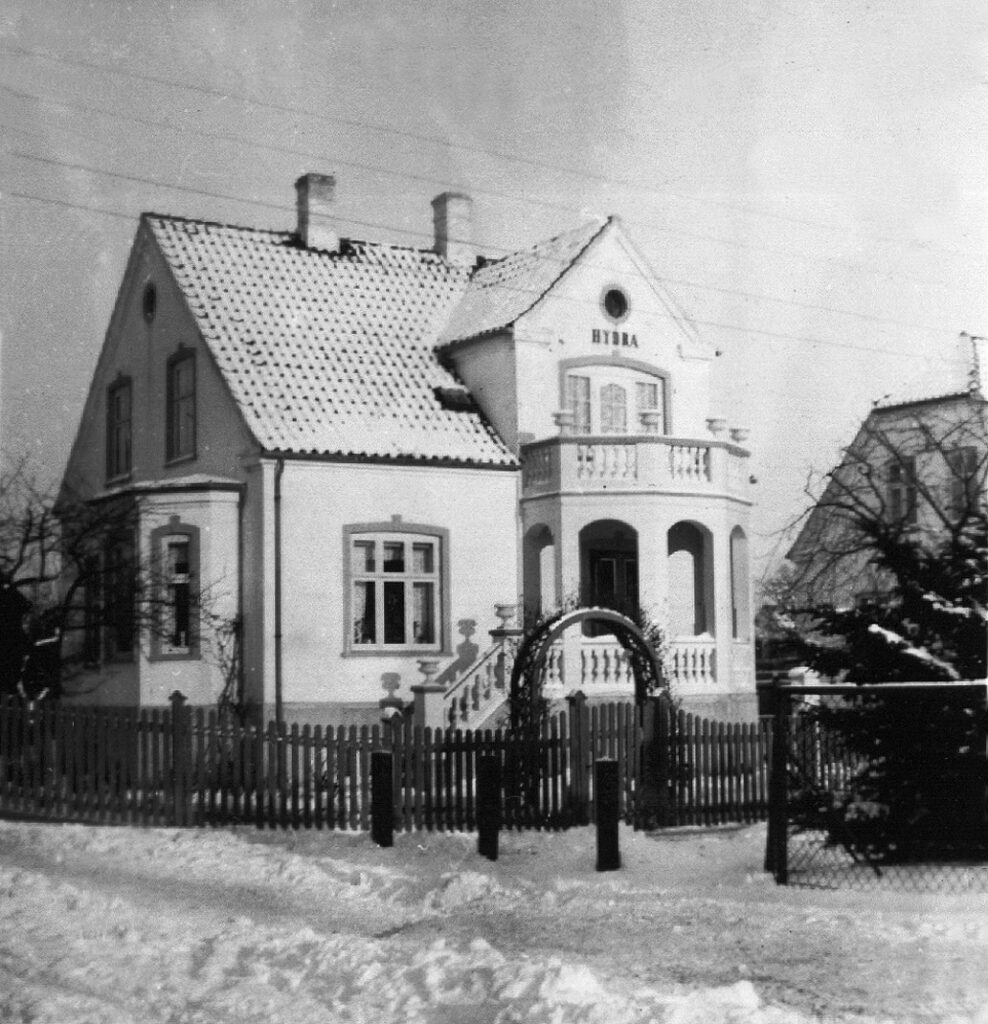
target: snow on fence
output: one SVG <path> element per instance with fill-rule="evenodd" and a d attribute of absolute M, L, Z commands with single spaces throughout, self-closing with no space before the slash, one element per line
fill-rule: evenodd
<path fill-rule="evenodd" d="M 500 762 L 503 823 L 508 828 L 561 828 L 595 821 L 593 766 L 598 757 L 614 758 L 618 763 L 621 816 L 635 821 L 635 799 L 642 790 L 642 728 L 639 710 L 627 703 L 588 706 L 583 698 L 572 699 L 567 710 L 549 716 L 539 729 L 520 733 L 420 728 L 406 721 L 362 727 L 252 726 L 176 699 L 170 708 L 138 709 L 81 708 L 47 703 L 27 705 L 6 697 L 0 700 L 0 814 L 92 823 L 195 826 L 249 824 L 261 828 L 370 829 L 372 752 L 392 752 L 394 827 L 400 830 L 475 830 L 478 758 L 492 754 Z M 662 798 L 658 825 L 684 825 L 759 820 L 767 814 L 767 735 L 756 725 L 723 724 L 669 711 L 665 702 L 657 702 L 656 737 L 665 754 L 660 760 Z"/>

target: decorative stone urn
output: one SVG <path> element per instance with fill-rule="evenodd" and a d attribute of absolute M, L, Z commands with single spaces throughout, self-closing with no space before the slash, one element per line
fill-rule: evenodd
<path fill-rule="evenodd" d="M 750 434 L 750 428 L 744 427 L 735 427 L 730 430 L 730 436 L 734 442 L 740 444 L 747 440 L 747 439 Z"/>
<path fill-rule="evenodd" d="M 659 431 L 662 415 L 661 409 L 648 409 L 640 411 L 639 418 L 646 433 L 655 433 Z"/>
<path fill-rule="evenodd" d="M 553 419 L 561 434 L 566 434 L 571 433 L 575 424 L 575 415 L 573 410 L 560 410 L 553 413 Z"/>
<path fill-rule="evenodd" d="M 716 416 L 707 418 L 706 423 L 710 433 L 717 437 L 727 429 L 728 422 L 725 417 Z"/>
<path fill-rule="evenodd" d="M 503 630 L 508 628 L 510 622 L 514 619 L 518 606 L 514 603 L 499 603 L 495 605 L 495 615 L 500 621 L 499 629 Z"/>
<path fill-rule="evenodd" d="M 418 660 L 417 664 L 423 678 L 421 685 L 428 686 L 434 685 L 434 678 L 439 673 L 440 667 L 440 660 L 436 658 L 424 658 Z"/>

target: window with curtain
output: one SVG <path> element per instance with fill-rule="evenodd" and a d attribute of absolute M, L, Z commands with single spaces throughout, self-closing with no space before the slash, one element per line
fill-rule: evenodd
<path fill-rule="evenodd" d="M 441 614 L 443 603 L 441 566 L 443 555 L 441 537 L 420 533 L 368 533 L 350 533 L 349 548 L 350 627 L 349 646 L 355 650 L 392 649 L 439 650 L 442 641 Z"/>
<path fill-rule="evenodd" d="M 627 394 L 625 388 L 620 385 L 612 383 L 602 386 L 600 402 L 601 406 L 601 433 L 627 433 Z"/>

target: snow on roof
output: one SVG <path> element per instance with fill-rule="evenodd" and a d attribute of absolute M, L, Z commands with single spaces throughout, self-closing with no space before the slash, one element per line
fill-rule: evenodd
<path fill-rule="evenodd" d="M 933 354 L 920 371 L 912 374 L 875 403 L 876 410 L 889 409 L 904 405 L 963 396 L 979 391 L 984 396 L 988 391 L 988 353 L 985 339 L 962 333 L 944 351 Z"/>
<path fill-rule="evenodd" d="M 593 222 L 482 266 L 474 272 L 463 297 L 442 333 L 440 342 L 448 344 L 492 333 L 510 326 L 539 301 L 612 221 Z"/>
<path fill-rule="evenodd" d="M 295 235 L 145 213 L 144 217 L 185 297 L 205 341 L 256 439 L 266 449 L 291 453 L 452 461 L 495 466 L 515 466 L 516 460 L 473 403 L 444 401 L 442 389 L 461 388 L 460 382 L 439 363 L 434 351 L 440 333 L 467 288 L 469 271 L 454 266 L 435 253 L 369 242 L 349 242 L 337 254 L 300 248 Z"/>

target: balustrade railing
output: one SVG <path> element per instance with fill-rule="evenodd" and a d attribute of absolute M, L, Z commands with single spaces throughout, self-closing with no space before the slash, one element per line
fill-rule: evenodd
<path fill-rule="evenodd" d="M 749 480 L 745 466 L 749 454 L 744 449 L 725 441 L 710 441 L 654 436 L 612 438 L 561 436 L 522 445 L 523 487 L 529 493 L 575 490 L 580 491 L 634 489 L 667 490 L 674 493 L 692 493 L 725 492 L 741 496 L 747 495 Z"/>
<path fill-rule="evenodd" d="M 714 687 L 716 679 L 715 639 L 705 638 L 677 639 L 670 644 L 670 652 L 671 669 L 677 687 L 684 692 L 692 692 Z"/>

